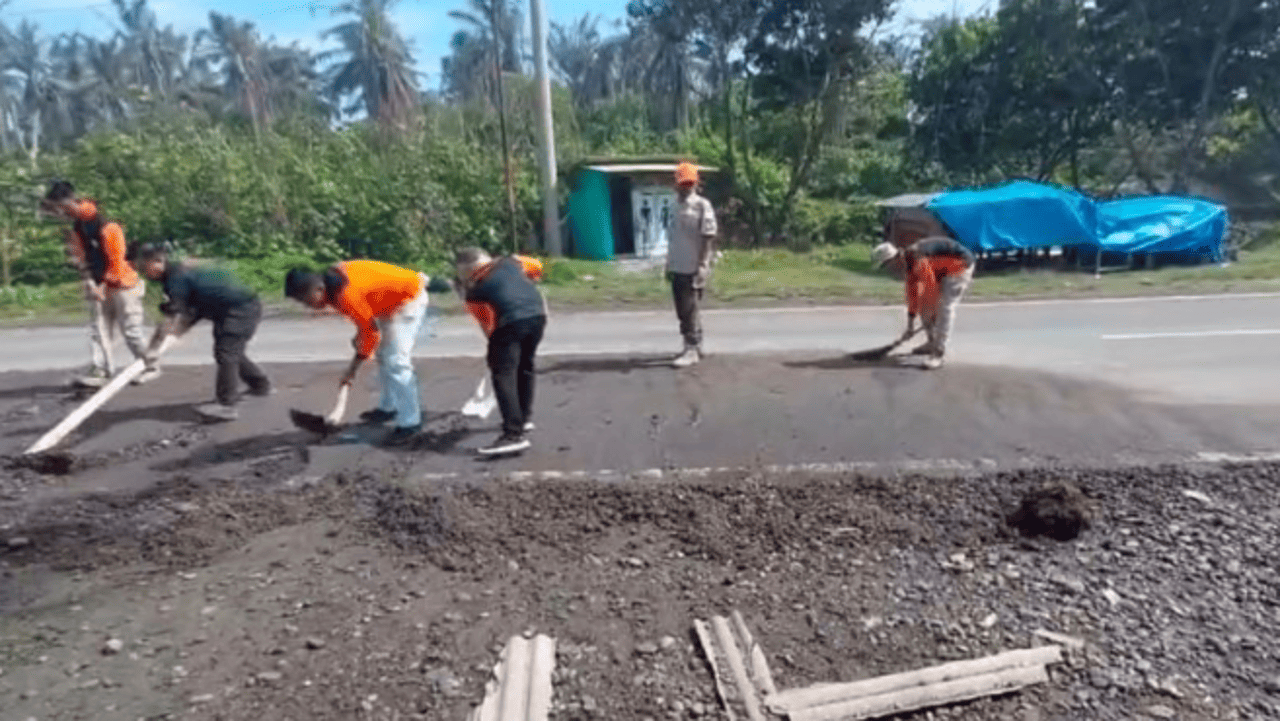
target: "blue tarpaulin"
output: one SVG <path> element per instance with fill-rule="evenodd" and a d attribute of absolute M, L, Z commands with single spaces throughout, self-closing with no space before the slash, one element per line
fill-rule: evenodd
<path fill-rule="evenodd" d="M 1222 261 L 1222 243 L 1227 227 L 1227 212 L 1222 206 L 1203 200 L 1173 196 L 1149 196 L 1100 201 L 1070 189 L 1018 179 L 995 187 L 944 192 L 935 197 L 925 206 L 951 229 L 959 242 L 975 252 L 1003 251 L 1061 246 L 1085 246 L 1118 253 L 1168 253 Z"/>

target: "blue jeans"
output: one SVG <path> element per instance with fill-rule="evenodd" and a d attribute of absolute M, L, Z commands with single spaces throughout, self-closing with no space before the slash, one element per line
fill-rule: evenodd
<path fill-rule="evenodd" d="M 428 294 L 426 288 L 426 277 L 423 275 L 423 287 L 418 296 L 402 305 L 390 317 L 377 319 L 382 339 L 376 353 L 382 390 L 378 409 L 396 413 L 396 426 L 403 427 L 418 426 L 421 422 L 421 406 L 418 382 L 412 359 L 412 353 L 425 318 L 428 305 Z"/>

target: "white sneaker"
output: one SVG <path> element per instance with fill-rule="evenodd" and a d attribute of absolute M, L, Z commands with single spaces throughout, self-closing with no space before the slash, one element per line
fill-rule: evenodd
<path fill-rule="evenodd" d="M 215 402 L 198 406 L 194 409 L 207 420 L 214 421 L 232 421 L 238 419 L 238 412 L 236 408 L 232 406 L 223 405 Z"/>
<path fill-rule="evenodd" d="M 134 385 L 142 385 L 150 382 L 158 378 L 162 375 L 161 369 L 157 367 L 145 368 L 137 377 L 136 377 L 130 382 Z"/>
<path fill-rule="evenodd" d="M 505 434 L 489 445 L 477 449 L 479 454 L 487 456 L 501 455 L 517 453 L 529 448 L 532 445 L 528 439 L 518 436 L 510 436 Z"/>
<path fill-rule="evenodd" d="M 532 431 L 536 428 L 535 424 L 531 421 L 525 423 L 523 427 L 523 431 L 527 433 Z"/>
<path fill-rule="evenodd" d="M 101 388 L 109 383 L 110 378 L 103 370 L 94 370 L 84 375 L 78 376 L 72 379 L 73 385 L 85 388 Z"/>
<path fill-rule="evenodd" d="M 932 355 L 925 358 L 922 368 L 929 370 L 934 370 L 943 367 L 943 360 L 940 356 Z"/>
<path fill-rule="evenodd" d="M 683 352 L 672 361 L 672 366 L 676 368 L 684 368 L 692 366 L 696 364 L 700 361 L 700 352 L 695 348 L 686 348 Z"/>

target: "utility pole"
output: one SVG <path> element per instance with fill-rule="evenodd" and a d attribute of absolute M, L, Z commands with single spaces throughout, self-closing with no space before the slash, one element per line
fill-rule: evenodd
<path fill-rule="evenodd" d="M 518 240 L 515 217 L 515 199 L 509 149 L 506 130 L 506 108 L 502 82 L 503 68 L 503 60 L 502 33 L 498 23 L 498 10 L 499 0 L 490 0 L 489 6 L 491 30 L 493 34 L 495 79 L 498 98 L 498 106 L 500 130 L 500 140 L 502 147 L 505 182 L 508 199 L 508 217 L 512 246 L 512 253 L 520 253 Z"/>
<path fill-rule="evenodd" d="M 547 67 L 545 21 L 542 0 L 530 0 L 531 20 L 534 45 L 535 79 L 538 87 L 537 102 L 539 136 L 538 149 L 544 217 L 544 251 L 551 256 L 562 255 L 559 217 L 553 119 L 548 71 Z"/>

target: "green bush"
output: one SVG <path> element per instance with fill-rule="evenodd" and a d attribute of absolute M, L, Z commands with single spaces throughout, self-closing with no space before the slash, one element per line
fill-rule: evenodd
<path fill-rule="evenodd" d="M 40 183 L 55 175 L 71 178 L 79 191 L 98 200 L 106 216 L 122 223 L 129 241 L 170 240 L 194 256 L 261 262 L 278 256 L 320 264 L 358 255 L 421 268 L 447 265 L 454 248 L 476 244 L 492 252 L 511 252 L 512 244 L 501 155 L 477 140 L 421 135 L 391 141 L 366 127 L 355 126 L 336 131 L 300 123 L 282 123 L 279 129 L 256 138 L 248 130 L 194 116 L 169 115 L 144 119 L 135 131 L 112 130 L 87 135 L 67 154 L 45 156 Z M 522 251 L 542 219 L 535 165 L 516 159 L 513 168 L 516 190 L 516 239 Z M 70 276 L 60 253 L 60 241 L 44 241 L 25 249 L 14 269 L 18 282 L 54 282 Z M 58 231 L 26 214 L 18 222 L 53 237 Z M 5 167 L 21 162 L 16 156 Z"/>
<path fill-rule="evenodd" d="M 800 250 L 808 249 L 814 246 L 864 244 L 872 242 L 879 236 L 879 214 L 875 206 L 869 202 L 852 203 L 834 200 L 823 200 L 804 197 L 795 202 L 789 235 L 792 248 Z"/>

